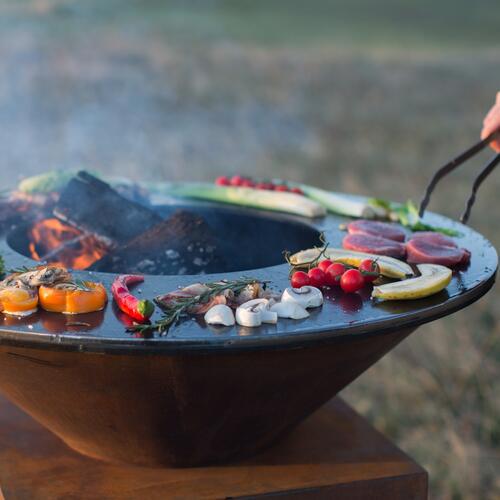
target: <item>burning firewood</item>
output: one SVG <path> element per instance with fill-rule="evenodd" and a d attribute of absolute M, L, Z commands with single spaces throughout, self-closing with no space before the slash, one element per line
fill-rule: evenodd
<path fill-rule="evenodd" d="M 46 218 L 35 223 L 30 230 L 30 252 L 34 259 L 60 263 L 70 268 L 115 272 L 169 274 L 196 274 L 221 271 L 223 260 L 218 250 L 218 242 L 212 230 L 202 217 L 188 211 L 178 211 L 166 220 L 149 208 L 123 197 L 106 183 L 83 171 L 72 178 L 62 192 L 53 210 L 54 218 Z"/>
<path fill-rule="evenodd" d="M 129 200 L 120 195 L 106 183 L 82 170 L 72 179 L 61 193 L 60 198 L 54 209 L 54 215 L 62 220 L 84 232 L 94 234 L 110 247 L 127 242 L 146 230 L 161 222 L 162 218 L 151 209 Z"/>

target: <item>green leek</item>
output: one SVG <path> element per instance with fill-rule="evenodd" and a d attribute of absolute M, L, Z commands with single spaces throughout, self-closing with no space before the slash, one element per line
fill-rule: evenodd
<path fill-rule="evenodd" d="M 243 187 L 221 186 L 209 183 L 180 183 L 178 184 L 164 184 L 150 187 L 159 194 L 177 197 L 181 197 L 212 201 L 261 209 L 284 212 L 312 218 L 326 215 L 326 210 L 321 204 L 303 195 L 287 192 L 269 191 Z"/>

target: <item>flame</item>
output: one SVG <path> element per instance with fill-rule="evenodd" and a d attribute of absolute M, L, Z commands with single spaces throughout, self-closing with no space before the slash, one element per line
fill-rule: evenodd
<path fill-rule="evenodd" d="M 43 260 L 52 263 L 61 265 L 68 268 L 77 269 L 86 269 L 93 263 L 100 259 L 107 253 L 107 249 L 95 236 L 85 233 L 54 218 L 50 218 L 36 222 L 29 231 L 28 236 L 30 241 L 29 246 L 29 250 L 32 258 L 39 261 Z"/>

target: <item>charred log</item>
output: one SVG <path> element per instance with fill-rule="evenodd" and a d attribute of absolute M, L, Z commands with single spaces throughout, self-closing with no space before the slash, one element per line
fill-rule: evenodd
<path fill-rule="evenodd" d="M 88 268 L 96 271 L 121 272 L 126 269 L 130 273 L 162 274 L 166 275 L 179 274 L 195 274 L 215 272 L 219 272 L 223 266 L 223 259 L 219 252 L 217 241 L 211 228 L 202 217 L 185 210 L 179 210 L 166 220 L 161 222 L 130 241 L 111 252 Z"/>
<path fill-rule="evenodd" d="M 108 246 L 120 245 L 129 241 L 150 228 L 161 222 L 162 218 L 152 210 L 120 195 L 106 183 L 84 171 L 80 171 L 68 184 L 62 192 L 53 212 L 56 217 L 84 232 L 94 234 Z"/>

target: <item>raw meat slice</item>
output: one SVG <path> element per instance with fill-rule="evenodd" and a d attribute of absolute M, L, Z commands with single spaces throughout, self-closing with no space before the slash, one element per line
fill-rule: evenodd
<path fill-rule="evenodd" d="M 344 237 L 343 242 L 343 248 L 356 251 L 394 257 L 404 257 L 406 252 L 404 244 L 388 239 L 364 233 L 359 233 L 355 234 L 349 234 Z"/>
<path fill-rule="evenodd" d="M 412 233 L 411 240 L 418 239 L 424 241 L 428 243 L 444 246 L 456 248 L 457 246 L 456 242 L 451 238 L 441 233 L 434 232 L 430 231 L 424 231 L 420 232 Z"/>
<path fill-rule="evenodd" d="M 407 261 L 410 263 L 423 263 L 438 264 L 450 267 L 468 263 L 470 259 L 470 253 L 468 250 L 449 245 L 442 245 L 434 243 L 425 238 L 417 237 L 409 241 L 406 246 L 407 254 Z"/>
<path fill-rule="evenodd" d="M 393 224 L 386 223 L 368 220 L 357 220 L 347 224 L 347 229 L 350 234 L 356 234 L 361 233 L 380 237 L 400 242 L 404 242 L 406 238 L 406 234 L 403 229 Z"/>

